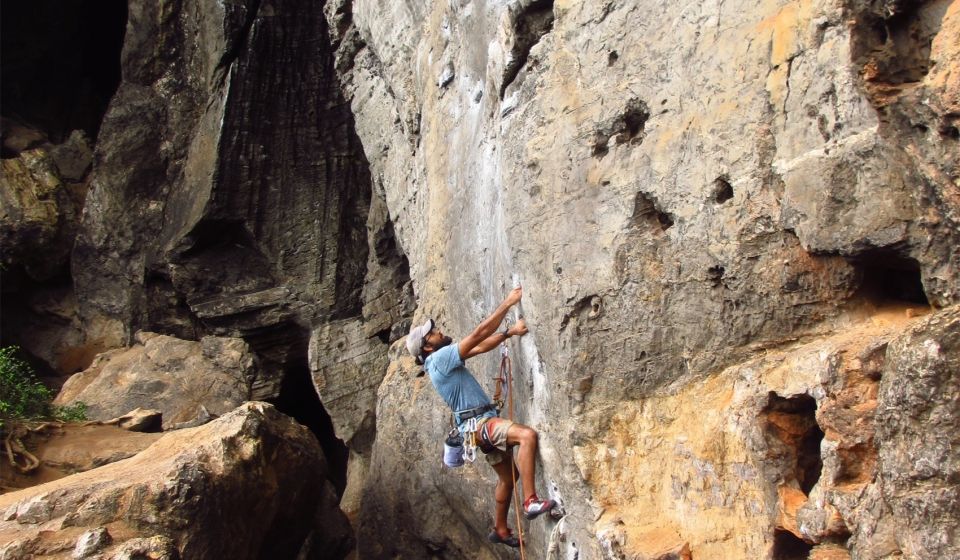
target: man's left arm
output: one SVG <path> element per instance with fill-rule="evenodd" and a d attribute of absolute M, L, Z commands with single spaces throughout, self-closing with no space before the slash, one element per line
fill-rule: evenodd
<path fill-rule="evenodd" d="M 521 318 L 513 325 L 506 329 L 506 334 L 502 331 L 497 332 L 489 336 L 469 351 L 467 355 L 462 357 L 464 360 L 487 352 L 493 349 L 506 340 L 514 336 L 522 336 L 528 333 L 528 329 L 525 325 L 525 321 Z"/>

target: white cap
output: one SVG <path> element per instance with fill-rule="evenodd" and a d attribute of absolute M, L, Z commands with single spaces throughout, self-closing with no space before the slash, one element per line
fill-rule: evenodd
<path fill-rule="evenodd" d="M 422 348 L 425 336 L 430 333 L 434 326 L 434 320 L 428 319 L 424 324 L 416 326 L 412 326 L 410 331 L 407 337 L 406 344 L 408 350 L 413 357 L 419 359 L 422 352 Z"/>

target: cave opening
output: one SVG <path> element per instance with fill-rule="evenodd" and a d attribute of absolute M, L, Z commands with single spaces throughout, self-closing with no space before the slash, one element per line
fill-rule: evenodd
<path fill-rule="evenodd" d="M 851 261 L 860 279 L 859 296 L 878 304 L 893 302 L 915 304 L 929 306 L 923 284 L 919 263 L 915 259 L 901 256 L 893 251 L 874 251 L 854 257 Z"/>
<path fill-rule="evenodd" d="M 121 53 L 128 15 L 127 0 L 33 0 L 29 2 L 4 2 L 0 11 L 0 92 L 3 101 L 2 116 L 23 126 L 39 129 L 55 144 L 62 143 L 73 130 L 83 130 L 91 140 L 95 139 L 109 102 L 121 80 Z M 4 157 L 13 156 L 5 148 Z M 9 126 L 5 123 L 4 132 L 5 137 Z"/>
<path fill-rule="evenodd" d="M 774 531 L 773 560 L 808 560 L 813 547 L 811 544 L 807 543 L 789 531 L 778 529 Z"/>
<path fill-rule="evenodd" d="M 343 494 L 346 484 L 349 450 L 343 441 L 336 437 L 332 421 L 313 385 L 309 369 L 306 365 L 290 366 L 285 371 L 278 396 L 270 401 L 281 412 L 292 417 L 310 429 L 317 438 L 326 457 L 329 469 L 328 478 L 334 486 L 339 498 Z"/>
<path fill-rule="evenodd" d="M 813 397 L 804 394 L 786 398 L 770 391 L 767 405 L 764 410 L 767 423 L 768 442 L 772 449 L 779 449 L 786 461 L 784 476 L 786 481 L 795 480 L 804 494 L 808 495 L 820 478 L 823 465 L 820 448 L 824 433 L 817 423 L 815 415 L 817 408 L 816 401 Z"/>

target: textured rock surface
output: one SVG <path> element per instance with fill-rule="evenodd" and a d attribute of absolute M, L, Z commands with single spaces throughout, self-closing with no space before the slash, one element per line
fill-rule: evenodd
<path fill-rule="evenodd" d="M 60 273 L 67 264 L 83 198 L 82 193 L 72 192 L 57 167 L 56 161 L 48 149 L 40 148 L 19 153 L 18 157 L 2 159 L 2 186 L 0 198 L 0 242 L 4 246 L 3 262 L 4 268 L 16 265 L 22 265 L 29 276 L 36 280 L 46 280 Z M 75 180 L 82 179 L 85 174 L 81 171 Z"/>
<path fill-rule="evenodd" d="M 75 249 L 75 280 L 87 320 L 99 319 L 108 338 L 121 341 L 143 326 L 192 339 L 202 333 L 243 336 L 277 369 L 274 387 L 264 387 L 260 397 L 276 396 L 283 367 L 303 364 L 311 323 L 326 317 L 358 315 L 367 257 L 366 225 L 370 200 L 369 175 L 350 123 L 350 112 L 339 99 L 320 5 L 294 2 L 234 2 L 219 4 L 172 0 L 131 3 L 123 55 L 123 79 L 104 120 L 94 168 L 93 188 L 84 215 L 84 227 Z"/>
<path fill-rule="evenodd" d="M 336 498 L 326 478 L 326 461 L 311 433 L 265 403 L 250 403 L 203 427 L 169 433 L 136 457 L 40 486 L 0 496 L 0 542 L 4 543 L 0 553 L 6 558 L 60 558 L 89 546 L 89 532 L 105 528 L 110 539 L 101 552 L 107 558 L 143 558 L 149 551 L 153 558 L 223 558 L 296 557 L 306 541 L 314 542 L 312 558 L 343 558 L 352 543 L 347 522 L 336 506 Z"/>
<path fill-rule="evenodd" d="M 719 373 L 764 351 L 846 329 L 889 300 L 945 306 L 958 301 L 957 30 L 957 2 L 865 3 L 855 1 L 726 3 L 540 2 L 379 3 L 359 0 L 331 3 L 327 8 L 345 94 L 350 101 L 376 188 L 382 185 L 398 239 L 409 260 L 421 316 L 437 316 L 448 333 L 462 336 L 489 311 L 517 278 L 525 287 L 524 311 L 533 333 L 517 345 L 519 417 L 542 431 L 543 484 L 568 501 L 566 556 L 576 547 L 584 558 L 619 555 L 597 535 L 617 533 L 615 520 L 586 505 L 620 489 L 616 482 L 586 476 L 570 451 L 604 440 L 620 410 L 653 410 L 664 392 L 691 391 L 690 402 L 710 402 L 709 414 L 726 414 Z M 690 498 L 698 509 L 734 500 L 742 514 L 700 518 L 683 499 L 685 481 L 708 477 L 695 451 L 713 444 L 713 432 L 679 424 L 670 439 L 692 430 L 676 496 L 645 487 L 635 496 L 647 520 L 676 518 L 678 525 L 662 524 L 689 543 L 693 557 L 715 546 L 730 557 L 780 555 L 843 535 L 830 510 L 807 511 L 794 493 L 765 478 L 743 494 L 718 482 L 712 497 Z M 404 416 L 382 388 L 368 492 L 399 501 L 361 523 L 399 547 L 428 495 L 437 515 L 466 515 L 463 537 L 488 525 L 489 489 L 475 495 L 473 483 L 446 482 L 424 463 L 412 470 L 394 453 L 377 454 L 383 436 L 392 442 Z M 859 396 L 838 389 L 836 397 L 815 399 L 831 431 L 845 434 L 839 453 L 872 460 L 872 419 L 844 408 Z M 805 440 L 816 423 L 790 420 L 813 405 L 795 396 L 815 393 L 814 376 L 771 403 L 765 386 L 744 389 L 752 418 L 766 407 L 784 422 L 785 439 Z M 754 469 L 788 461 L 778 442 L 735 435 L 726 446 L 754 446 Z M 441 423 L 418 437 L 427 462 L 441 441 L 444 415 L 433 410 L 427 421 Z M 641 432 L 658 432 L 660 418 L 651 412 L 631 420 Z M 692 396 L 704 378 L 716 383 L 716 400 Z M 535 525 L 531 543 L 545 548 L 551 526 Z M 638 456 L 628 467 L 641 471 L 667 460 Z M 852 481 L 869 480 L 869 464 L 839 476 Z M 801 531 L 807 518 L 819 520 L 811 536 Z M 644 540 L 629 529 L 626 550 Z M 474 367 L 483 376 L 496 365 L 480 361 Z M 478 500 L 465 508 L 463 493 Z M 817 554 L 830 554 L 830 541 Z"/>
<path fill-rule="evenodd" d="M 137 334 L 137 344 L 131 348 L 112 351 L 99 356 L 90 369 L 72 376 L 66 383 L 54 403 L 62 405 L 83 402 L 87 405 L 87 418 L 106 422 L 143 406 L 161 411 L 164 429 L 202 417 L 225 414 L 250 398 L 251 389 L 260 373 L 252 353 L 244 340 L 219 337 L 205 337 L 199 342 L 186 341 L 167 336 L 142 332 Z"/>
<path fill-rule="evenodd" d="M 156 433 L 140 433 L 126 430 L 114 425 L 79 425 L 71 424 L 55 425 L 30 433 L 22 441 L 41 463 L 36 470 L 28 474 L 21 474 L 5 462 L 0 473 L 0 484 L 5 492 L 20 488 L 26 488 L 68 476 L 72 474 L 89 470 L 133 456 L 143 450 L 162 436 Z"/>
<path fill-rule="evenodd" d="M 17 156 L 0 159 L 0 245 L 3 249 L 0 264 L 3 305 L 2 324 L 3 343 L 19 345 L 44 362 L 53 370 L 65 374 L 74 373 L 87 364 L 92 356 L 79 356 L 75 349 L 84 347 L 84 335 L 69 280 L 70 256 L 87 188 L 88 171 L 92 162 L 92 153 L 87 138 L 78 130 L 60 144 L 52 144 L 42 133 L 3 120 L 5 150 Z M 6 146 L 12 143 L 21 151 Z"/>
<path fill-rule="evenodd" d="M 361 557 L 508 557 L 484 542 L 492 510 L 492 471 L 482 464 L 452 472 L 439 467 L 447 411 L 396 343 L 413 317 L 434 316 L 448 333 L 462 337 L 519 279 L 531 334 L 514 345 L 516 415 L 541 431 L 541 492 L 564 500 L 567 516 L 558 524 L 537 520 L 528 533 L 531 554 L 569 558 L 744 557 L 938 557 L 955 553 L 951 430 L 923 440 L 924 423 L 957 426 L 956 407 L 938 399 L 902 412 L 935 388 L 954 392 L 956 303 L 960 300 L 958 151 L 960 5 L 957 1 L 577 2 L 562 0 L 387 2 L 356 0 L 209 3 L 167 0 L 129 3 L 121 85 L 103 122 L 79 240 L 73 251 L 74 278 L 87 340 L 120 346 L 141 328 L 197 340 L 207 334 L 244 337 L 266 368 L 252 394 L 273 398 L 293 372 L 309 372 L 334 428 L 352 449 L 344 506 L 359 529 Z M 497 363 L 485 357 L 471 365 L 484 382 Z"/>

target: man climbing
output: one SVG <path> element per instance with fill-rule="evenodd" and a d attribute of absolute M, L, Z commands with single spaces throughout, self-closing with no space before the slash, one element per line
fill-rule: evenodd
<path fill-rule="evenodd" d="M 513 535 L 507 523 L 510 498 L 514 488 L 515 469 L 519 470 L 525 498 L 523 507 L 526 518 L 532 519 L 551 510 L 556 505 L 553 500 L 540 500 L 535 491 L 535 463 L 538 441 L 537 432 L 530 427 L 497 417 L 497 408 L 465 365 L 465 360 L 490 351 L 512 336 L 524 336 L 528 331 L 522 318 L 513 325 L 501 331 L 497 330 L 510 308 L 520 302 L 523 290 L 517 286 L 494 312 L 478 325 L 471 333 L 456 344 L 436 327 L 432 319 L 421 325 L 412 327 L 407 338 L 407 348 L 416 361 L 423 364 L 436 390 L 452 410 L 459 429 L 463 433 L 471 419 L 477 418 L 476 440 L 489 443 L 486 458 L 497 473 L 495 527 L 489 536 L 490 541 L 516 547 L 520 545 L 519 539 Z M 509 448 L 519 446 L 516 467 Z"/>

